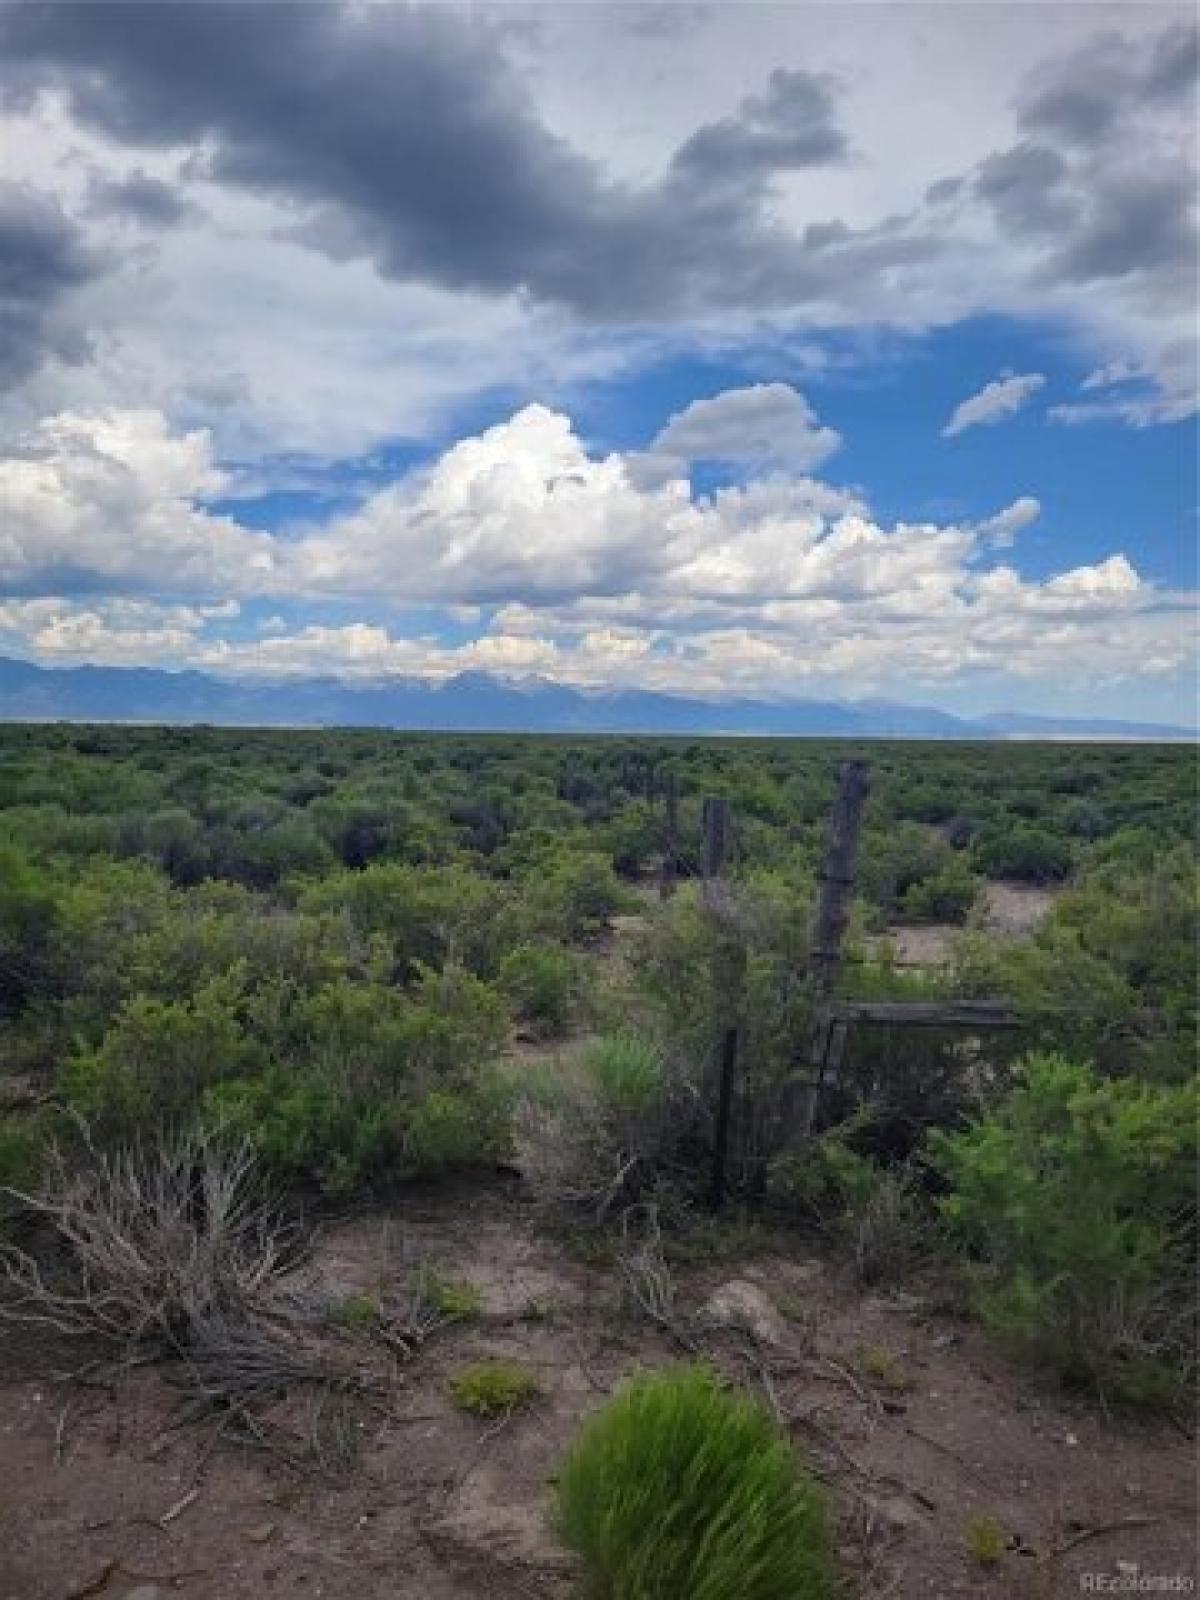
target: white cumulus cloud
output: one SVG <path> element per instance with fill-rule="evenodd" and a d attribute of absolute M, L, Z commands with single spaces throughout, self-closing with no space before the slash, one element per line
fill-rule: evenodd
<path fill-rule="evenodd" d="M 975 524 L 883 523 L 855 493 L 780 472 L 703 495 L 682 475 L 654 484 L 639 478 L 636 455 L 591 455 L 565 414 L 531 405 L 380 488 L 319 526 L 263 533 L 208 507 L 224 485 L 203 432 L 175 432 L 148 412 L 61 416 L 46 423 L 0 466 L 6 518 L 0 540 L 0 572 L 16 597 L 0 605 L 0 645 L 43 661 L 141 662 L 278 678 L 327 673 L 362 679 L 415 674 L 439 679 L 470 668 L 517 677 L 540 675 L 586 687 L 639 687 L 698 694 L 884 693 L 902 697 L 979 680 L 1061 684 L 1150 679 L 1185 670 L 1194 650 L 1194 597 L 1159 589 L 1121 552 L 1032 581 L 993 556 L 1041 512 L 1029 495 Z M 270 603 L 260 622 L 238 613 L 250 601 Z"/>
<path fill-rule="evenodd" d="M 959 403 L 943 431 L 943 437 L 952 438 L 972 427 L 997 424 L 1013 417 L 1046 382 L 1044 375 L 1036 373 L 1001 377 L 985 385 L 983 389 Z"/>
<path fill-rule="evenodd" d="M 821 425 L 805 397 L 790 384 L 775 382 L 728 390 L 710 398 L 697 400 L 670 418 L 648 449 L 649 461 L 666 474 L 698 461 L 776 467 L 792 473 L 809 471 L 833 454 L 841 444 L 840 435 L 830 427 Z"/>

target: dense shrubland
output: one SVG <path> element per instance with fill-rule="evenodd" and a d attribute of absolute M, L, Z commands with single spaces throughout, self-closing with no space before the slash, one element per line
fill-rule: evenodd
<path fill-rule="evenodd" d="M 816 1142 L 796 1147 L 797 1074 L 815 1019 L 805 976 L 813 895 L 837 764 L 851 751 L 840 744 L 494 738 L 53 727 L 3 729 L 0 740 L 0 1186 L 31 1191 L 53 1147 L 69 1161 L 83 1124 L 100 1152 L 220 1131 L 282 1187 L 307 1197 L 377 1190 L 440 1171 L 517 1159 L 548 1217 L 601 1227 L 646 1204 L 669 1225 L 705 1201 L 712 1148 L 718 1039 L 732 1025 L 739 1034 L 728 1181 L 733 1199 L 826 1231 L 870 1279 L 952 1251 L 982 1316 L 1023 1349 L 1112 1396 L 1169 1394 L 1186 1357 L 1193 1241 L 1196 877 L 1189 754 L 1165 748 L 872 746 L 874 780 L 842 991 L 863 1000 L 1011 994 L 1022 1026 L 983 1043 L 955 1034 L 858 1029 L 823 1100 Z M 989 879 L 1066 886 L 1034 936 L 999 940 L 980 921 Z M 728 798 L 736 822 L 729 891 L 716 918 L 697 889 L 700 805 L 706 794 Z M 920 921 L 964 925 L 952 963 L 934 972 L 897 967 L 881 930 Z M 668 777 L 679 795 L 674 897 L 658 900 Z M 20 1205 L 0 1200 L 0 1228 L 21 1230 Z"/>

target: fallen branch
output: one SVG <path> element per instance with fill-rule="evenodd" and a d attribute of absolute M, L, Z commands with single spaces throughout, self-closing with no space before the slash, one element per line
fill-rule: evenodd
<path fill-rule="evenodd" d="M 1143 1516 L 1133 1516 L 1082 1530 L 1063 1543 L 1053 1548 L 1038 1559 L 1041 1564 L 1059 1559 L 1080 1545 L 1110 1533 L 1160 1524 L 1163 1519 L 1159 1517 Z"/>

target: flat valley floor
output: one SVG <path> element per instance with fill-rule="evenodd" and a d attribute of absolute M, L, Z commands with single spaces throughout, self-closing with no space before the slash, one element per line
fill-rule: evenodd
<path fill-rule="evenodd" d="M 482 1313 L 438 1331 L 410 1360 L 380 1353 L 367 1333 L 336 1332 L 337 1359 L 372 1376 L 372 1399 L 347 1413 L 336 1453 L 290 1461 L 279 1440 L 313 1436 L 312 1400 L 289 1399 L 260 1447 L 224 1432 L 220 1414 L 196 1415 L 165 1369 L 63 1380 L 98 1354 L 27 1330 L 0 1328 L 0 1600 L 270 1600 L 543 1600 L 578 1595 L 574 1571 L 552 1534 L 552 1473 L 581 1418 L 629 1371 L 682 1358 L 691 1345 L 773 1405 L 831 1494 L 846 1600 L 962 1596 L 982 1600 L 1047 1600 L 1097 1591 L 1095 1577 L 1196 1579 L 1194 1446 L 1178 1423 L 1127 1423 L 1042 1385 L 952 1310 L 941 1287 L 920 1281 L 872 1292 L 848 1281 L 842 1263 L 806 1242 L 729 1228 L 706 1236 L 690 1264 L 675 1266 L 674 1333 L 621 1305 L 612 1263 L 584 1258 L 539 1230 L 513 1177 L 422 1192 L 399 1210 L 325 1224 L 302 1274 L 304 1290 L 336 1304 L 383 1294 L 418 1262 L 477 1285 Z M 519 1360 L 536 1372 L 541 1395 L 529 1409 L 488 1424 L 461 1414 L 449 1400 L 446 1378 L 465 1363 L 492 1355 Z M 969 1520 L 986 1515 L 1004 1527 L 1010 1547 L 994 1566 L 981 1566 L 965 1548 Z"/>

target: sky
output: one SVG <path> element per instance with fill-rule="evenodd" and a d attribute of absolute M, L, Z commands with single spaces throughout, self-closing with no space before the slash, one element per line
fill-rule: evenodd
<path fill-rule="evenodd" d="M 466 670 L 713 697 L 891 699 L 969 713 L 1000 709 L 1196 723 L 1197 31 L 1192 7 L 1071 3 L 477 5 L 134 3 L 0 4 L 0 652 L 42 663 L 190 667 L 242 679 L 449 677 Z"/>

